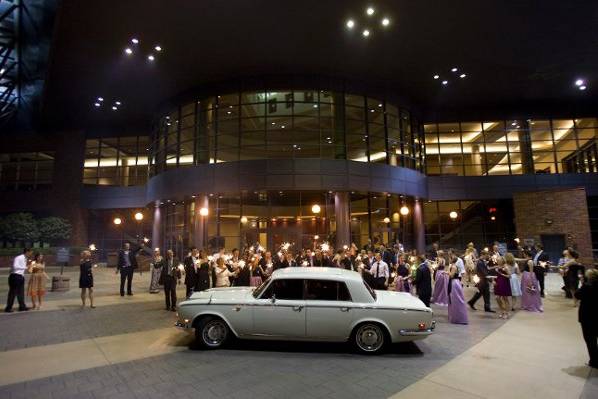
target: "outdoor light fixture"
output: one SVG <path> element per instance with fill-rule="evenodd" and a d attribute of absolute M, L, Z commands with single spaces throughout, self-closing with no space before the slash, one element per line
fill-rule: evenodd
<path fill-rule="evenodd" d="M 157 45 L 153 48 L 158 52 L 162 51 L 162 50 L 161 46 Z"/>
<path fill-rule="evenodd" d="M 383 18 L 381 22 L 382 25 L 386 27 L 387 26 L 391 23 L 390 22 L 389 18 Z"/>
<path fill-rule="evenodd" d="M 362 34 L 364 37 L 368 37 L 370 34 L 369 30 L 365 29 L 366 30 L 363 30 Z"/>
<path fill-rule="evenodd" d="M 243 224 L 247 223 L 248 221 L 247 217 L 243 216 L 240 218 L 240 222 Z"/>
<path fill-rule="evenodd" d="M 118 217 L 116 217 L 115 219 L 114 217 L 113 224 L 118 225 L 122 224 L 122 219 Z"/>
<path fill-rule="evenodd" d="M 139 212 L 136 212 L 134 216 L 135 220 L 139 221 L 143 220 L 144 216 L 143 213 Z"/>
<path fill-rule="evenodd" d="M 114 111 L 118 109 L 118 107 L 114 106 L 112 106 L 112 110 L 114 110 Z"/>
<path fill-rule="evenodd" d="M 121 102 L 119 101 L 115 101 L 115 105 L 120 106 L 121 104 Z"/>
<path fill-rule="evenodd" d="M 405 205 L 400 208 L 400 214 L 404 216 L 405 216 L 409 214 L 409 208 Z"/>
<path fill-rule="evenodd" d="M 449 214 L 449 217 L 454 220 L 457 219 L 458 215 L 459 214 L 455 211 L 451 211 Z"/>
<path fill-rule="evenodd" d="M 433 79 L 437 80 L 441 77 L 437 74 L 433 76 Z"/>
<path fill-rule="evenodd" d="M 131 55 L 133 52 L 131 48 L 127 48 L 124 50 L 126 54 Z"/>
<path fill-rule="evenodd" d="M 457 72 L 458 70 L 458 68 L 457 67 L 453 67 L 451 70 L 451 72 Z"/>
<path fill-rule="evenodd" d="M 447 85 L 448 83 L 448 81 L 447 80 L 443 80 L 442 83 L 443 85 Z"/>
<path fill-rule="evenodd" d="M 460 75 L 460 78 L 465 78 L 467 75 L 463 73 L 463 74 Z"/>
<path fill-rule="evenodd" d="M 95 108 L 96 107 L 100 107 L 101 104 L 99 102 L 95 102 L 97 103 L 94 103 Z"/>
<path fill-rule="evenodd" d="M 350 29 L 351 29 L 355 26 L 355 22 L 352 20 L 348 20 L 346 23 L 346 27 Z"/>
<path fill-rule="evenodd" d="M 366 14 L 370 16 L 374 14 L 375 13 L 375 9 L 372 7 L 368 7 L 366 11 Z"/>
<path fill-rule="evenodd" d="M 313 213 L 317 214 L 320 213 L 321 209 L 319 205 L 318 204 L 314 204 L 311 209 Z"/>
<path fill-rule="evenodd" d="M 154 55 L 150 54 L 151 55 L 148 55 L 147 59 L 150 61 L 154 61 L 155 59 Z"/>
<path fill-rule="evenodd" d="M 579 90 L 586 90 L 587 87 L 584 85 L 580 86 L 579 85 Z"/>
<path fill-rule="evenodd" d="M 131 41 L 133 44 L 138 44 L 139 42 L 140 41 L 136 38 L 132 38 Z"/>
<path fill-rule="evenodd" d="M 584 85 L 584 80 L 580 79 L 578 79 L 575 81 L 575 85 L 577 86 L 581 86 Z"/>
<path fill-rule="evenodd" d="M 101 97 L 99 97 L 96 99 L 100 102 L 103 102 L 105 100 Z"/>
<path fill-rule="evenodd" d="M 390 222 L 390 218 L 386 217 L 383 219 L 383 221 L 385 224 L 389 224 Z"/>
<path fill-rule="evenodd" d="M 208 208 L 204 207 L 202 207 L 201 209 L 200 207 L 199 214 L 202 216 L 206 216 L 210 213 L 209 212 Z"/>

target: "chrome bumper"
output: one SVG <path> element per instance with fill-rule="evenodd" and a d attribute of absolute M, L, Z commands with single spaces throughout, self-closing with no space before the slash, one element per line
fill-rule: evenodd
<path fill-rule="evenodd" d="M 177 320 L 174 325 L 176 328 L 184 330 L 188 330 L 190 327 L 189 323 L 186 323 L 182 321 Z"/>
<path fill-rule="evenodd" d="M 422 336 L 431 335 L 434 331 L 436 325 L 436 321 L 433 320 L 430 327 L 429 328 L 424 330 L 414 329 L 403 329 L 399 330 L 399 334 L 402 336 Z"/>

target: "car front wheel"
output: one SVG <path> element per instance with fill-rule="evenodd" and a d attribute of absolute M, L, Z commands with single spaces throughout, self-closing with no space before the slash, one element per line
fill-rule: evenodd
<path fill-rule="evenodd" d="M 358 326 L 358 327 L 353 334 L 353 342 L 357 350 L 362 353 L 369 354 L 378 354 L 382 351 L 386 343 L 386 336 L 383 327 L 375 323 L 365 323 Z"/>
<path fill-rule="evenodd" d="M 205 348 L 210 349 L 214 349 L 222 347 L 228 339 L 230 334 L 230 330 L 226 322 L 220 318 L 212 317 L 206 317 L 199 322 L 195 330 L 196 339 L 199 344 Z"/>

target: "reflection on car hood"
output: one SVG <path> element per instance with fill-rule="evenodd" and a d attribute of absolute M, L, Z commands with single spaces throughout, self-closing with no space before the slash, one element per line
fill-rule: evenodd
<path fill-rule="evenodd" d="M 391 307 L 411 309 L 418 310 L 429 310 L 420 299 L 414 296 L 409 293 L 402 292 L 388 291 L 384 291 L 376 290 L 377 299 L 376 302 L 376 306 L 387 307 Z"/>
<path fill-rule="evenodd" d="M 253 291 L 254 287 L 228 287 L 224 288 L 215 288 L 199 292 L 193 293 L 189 300 L 204 299 L 209 299 L 212 301 L 238 301 L 246 298 Z"/>

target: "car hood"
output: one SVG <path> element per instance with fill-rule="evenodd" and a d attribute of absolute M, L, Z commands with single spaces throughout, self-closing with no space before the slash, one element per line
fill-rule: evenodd
<path fill-rule="evenodd" d="M 377 306 L 390 307 L 402 308 L 425 311 L 432 311 L 430 308 L 426 307 L 424 303 L 418 298 L 414 296 L 409 293 L 392 291 L 375 290 L 377 296 L 376 303 Z"/>
<path fill-rule="evenodd" d="M 191 301 L 197 300 L 222 301 L 238 301 L 246 298 L 255 289 L 252 287 L 226 287 L 224 288 L 214 288 L 207 290 L 194 293 L 192 295 L 189 299 Z"/>

